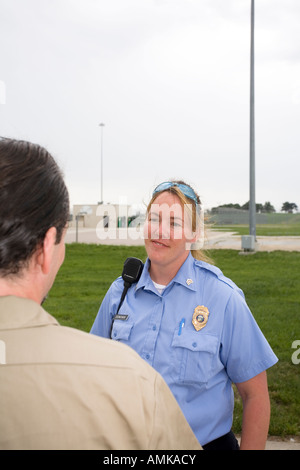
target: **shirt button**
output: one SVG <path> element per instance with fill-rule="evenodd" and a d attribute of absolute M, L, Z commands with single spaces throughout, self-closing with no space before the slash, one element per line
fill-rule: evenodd
<path fill-rule="evenodd" d="M 148 361 L 150 357 L 150 355 L 149 354 L 145 354 L 147 355 L 145 356 Z"/>
<path fill-rule="evenodd" d="M 192 345 L 194 348 L 198 345 L 197 344 L 196 342 L 193 342 Z"/>
<path fill-rule="evenodd" d="M 155 331 L 156 331 L 156 325 L 153 325 L 152 330 Z"/>

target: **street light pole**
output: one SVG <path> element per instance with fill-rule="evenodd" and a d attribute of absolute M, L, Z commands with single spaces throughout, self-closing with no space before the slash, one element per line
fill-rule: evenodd
<path fill-rule="evenodd" d="M 251 37 L 250 60 L 250 190 L 249 213 L 249 225 L 250 235 L 254 236 L 254 240 L 256 240 L 256 212 L 255 189 L 255 133 L 254 92 L 254 0 L 251 0 Z"/>
<path fill-rule="evenodd" d="M 103 128 L 105 125 L 104 123 L 100 123 L 99 126 L 101 129 L 101 197 L 100 204 L 104 203 L 103 202 Z"/>

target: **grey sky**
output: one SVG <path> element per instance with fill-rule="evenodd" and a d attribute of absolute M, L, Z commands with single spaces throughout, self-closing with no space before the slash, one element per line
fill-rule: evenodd
<path fill-rule="evenodd" d="M 232 202 L 244 203 L 248 200 L 249 128 L 250 0 L 0 0 L 0 134 L 34 141 L 43 145 L 56 157 L 64 171 L 73 204 L 97 203 L 100 199 L 100 121 L 105 123 L 103 135 L 104 177 L 104 202 L 147 203 L 154 185 L 173 177 L 183 179 L 194 186 L 206 207 Z M 262 203 L 269 200 L 279 211 L 284 201 L 296 202 L 300 208 L 299 178 L 300 168 L 300 4 L 299 0 L 255 0 L 255 25 L 256 157 L 256 201 Z"/>

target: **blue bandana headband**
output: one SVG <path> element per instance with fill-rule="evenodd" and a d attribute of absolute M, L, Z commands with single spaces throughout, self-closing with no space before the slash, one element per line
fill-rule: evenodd
<path fill-rule="evenodd" d="M 192 188 L 184 184 L 173 182 L 164 182 L 160 184 L 154 189 L 152 196 L 153 194 L 153 197 L 156 193 L 164 191 L 172 187 L 178 187 L 181 192 L 188 198 L 192 200 L 195 203 L 198 213 L 200 213 L 200 207 L 198 203 L 196 194 Z"/>

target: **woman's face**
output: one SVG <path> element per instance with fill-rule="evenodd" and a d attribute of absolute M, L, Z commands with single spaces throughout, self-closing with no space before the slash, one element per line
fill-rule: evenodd
<path fill-rule="evenodd" d="M 161 192 L 151 206 L 144 228 L 145 246 L 150 262 L 166 266 L 171 263 L 176 264 L 180 267 L 187 257 L 189 253 L 189 244 L 193 241 L 191 227 L 189 218 L 185 213 L 183 206 L 178 196 L 169 192 Z"/>

